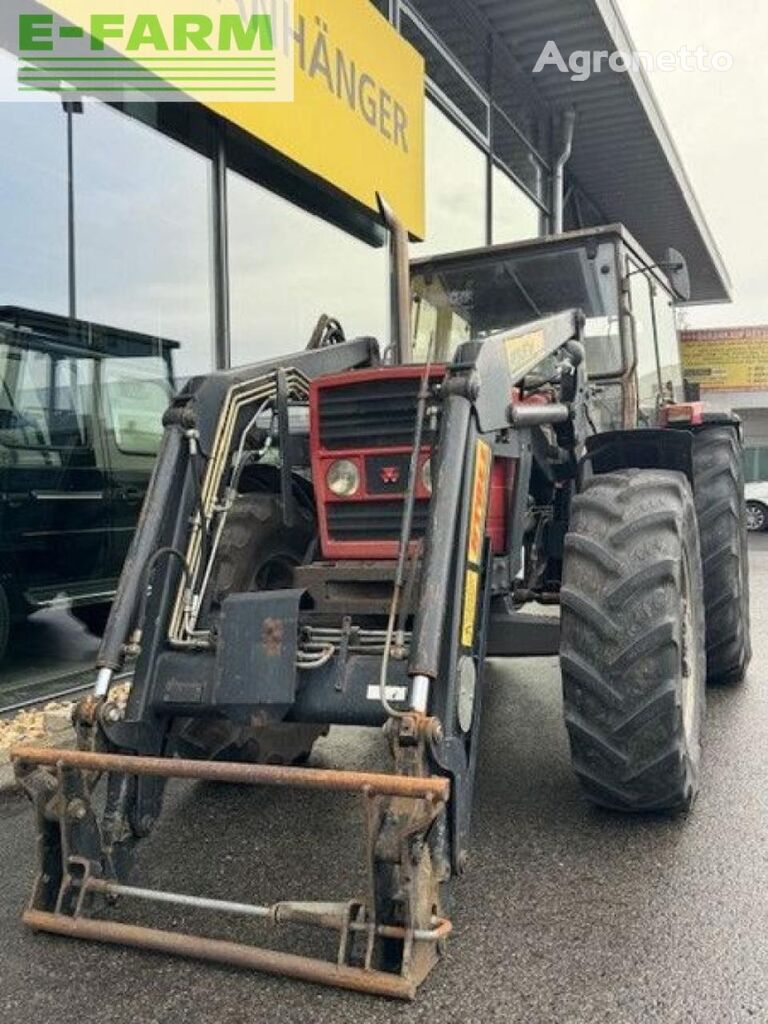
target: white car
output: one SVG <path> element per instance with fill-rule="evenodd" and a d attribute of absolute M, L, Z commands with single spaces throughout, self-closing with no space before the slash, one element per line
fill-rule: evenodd
<path fill-rule="evenodd" d="M 768 529 L 768 481 L 761 481 L 747 484 L 745 490 L 747 527 L 750 532 L 759 532 Z"/>

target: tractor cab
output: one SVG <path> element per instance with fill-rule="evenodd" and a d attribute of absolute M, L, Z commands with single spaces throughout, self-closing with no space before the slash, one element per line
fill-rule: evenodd
<path fill-rule="evenodd" d="M 459 345 L 470 340 L 477 340 L 568 309 L 580 309 L 585 317 L 583 337 L 588 375 L 594 386 L 595 414 L 600 431 L 655 424 L 661 404 L 684 400 L 684 388 L 675 312 L 676 298 L 685 298 L 684 259 L 672 251 L 662 265 L 655 263 L 620 224 L 540 239 L 427 258 L 412 263 L 413 359 L 423 363 L 431 347 L 434 362 L 450 362 Z"/>

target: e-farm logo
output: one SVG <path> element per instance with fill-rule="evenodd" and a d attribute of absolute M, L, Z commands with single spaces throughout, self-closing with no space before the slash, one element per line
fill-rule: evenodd
<path fill-rule="evenodd" d="M 285 102 L 293 100 L 293 0 L 105 0 L 49 0 L 46 5 L 50 11 L 30 10 L 19 4 L 17 93 L 96 96 L 113 101 L 123 98 L 136 102 L 219 100 L 262 102 Z"/>

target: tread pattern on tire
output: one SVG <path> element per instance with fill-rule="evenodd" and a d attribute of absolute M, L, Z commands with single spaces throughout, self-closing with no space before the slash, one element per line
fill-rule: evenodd
<path fill-rule="evenodd" d="M 704 704 L 704 610 L 698 533 L 691 489 L 682 473 L 628 470 L 594 477 L 573 501 L 570 532 L 566 538 L 562 601 L 561 660 L 566 721 L 574 768 L 589 799 L 603 806 L 627 812 L 688 809 L 696 793 L 700 753 L 699 740 Z M 686 738 L 680 693 L 683 652 L 683 620 L 681 596 L 683 556 L 688 560 L 695 650 L 686 654 L 697 659 L 699 686 L 694 713 L 693 739 Z"/>
<path fill-rule="evenodd" d="M 748 547 L 745 515 L 744 482 L 741 446 L 735 428 L 713 425 L 696 434 L 694 442 L 694 470 L 695 498 L 702 550 L 707 643 L 707 682 L 724 685 L 742 682 L 751 658 Z"/>

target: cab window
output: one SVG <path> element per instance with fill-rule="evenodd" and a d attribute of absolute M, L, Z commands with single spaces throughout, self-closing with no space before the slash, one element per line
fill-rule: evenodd
<path fill-rule="evenodd" d="M 91 407 L 93 376 L 93 361 L 89 358 L 77 358 L 55 355 L 29 347 L 0 342 L 0 445 L 4 446 L 7 453 L 3 461 L 16 466 L 60 466 L 76 457 L 81 461 L 91 448 Z"/>
<path fill-rule="evenodd" d="M 163 433 L 163 417 L 170 403 L 171 393 L 166 362 L 159 357 L 135 358 L 106 358 L 102 365 L 102 381 L 106 402 L 108 423 L 118 450 L 127 455 L 157 455 Z"/>
<path fill-rule="evenodd" d="M 582 244 L 535 251 L 510 249 L 490 250 L 480 256 L 470 257 L 464 262 L 452 260 L 441 268 L 439 257 L 432 268 L 415 270 L 413 274 L 415 362 L 423 362 L 432 335 L 436 361 L 447 362 L 452 359 L 459 344 L 468 340 L 478 340 L 569 309 L 582 309 L 586 319 L 584 337 L 589 376 L 603 378 L 620 376 L 624 367 L 619 311 L 619 295 L 616 250 L 613 242 L 603 242 L 592 248 Z"/>
<path fill-rule="evenodd" d="M 683 374 L 681 361 L 679 337 L 677 328 L 675 307 L 672 298 L 662 286 L 655 284 L 653 297 L 656 325 L 658 357 L 662 384 L 665 396 L 677 401 L 683 400 Z"/>
<path fill-rule="evenodd" d="M 654 325 L 654 313 L 650 282 L 646 273 L 629 260 L 628 266 L 631 309 L 632 315 L 634 344 L 636 356 L 636 371 L 638 387 L 638 398 L 641 416 L 651 420 L 655 417 L 659 388 L 659 384 Z"/>

